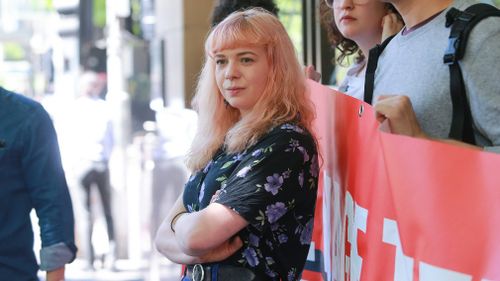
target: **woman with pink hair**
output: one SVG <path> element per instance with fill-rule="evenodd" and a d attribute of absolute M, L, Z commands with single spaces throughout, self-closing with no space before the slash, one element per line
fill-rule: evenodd
<path fill-rule="evenodd" d="M 291 41 L 284 27 L 276 17 L 263 9 L 256 8 L 244 11 L 235 12 L 211 30 L 205 44 L 206 61 L 200 76 L 193 104 L 199 114 L 198 131 L 187 159 L 188 167 L 194 171 L 186 185 L 183 193 L 177 200 L 157 233 L 156 244 L 159 251 L 172 261 L 188 265 L 182 280 L 300 280 L 311 240 L 318 179 L 318 157 L 315 139 L 311 132 L 314 110 L 306 92 L 305 78 Z"/>

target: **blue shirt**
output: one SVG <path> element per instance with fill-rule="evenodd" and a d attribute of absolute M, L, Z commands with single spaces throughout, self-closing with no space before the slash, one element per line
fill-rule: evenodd
<path fill-rule="evenodd" d="M 31 210 L 35 208 L 39 221 L 41 234 L 42 248 L 40 253 L 41 261 L 40 269 L 50 271 L 56 269 L 73 260 L 77 249 L 74 244 L 74 224 L 72 206 L 60 158 L 57 140 L 54 128 L 49 116 L 40 104 L 25 97 L 8 91 L 0 87 L 0 280 L 37 280 L 38 267 L 33 251 L 33 233 L 29 214 Z"/>

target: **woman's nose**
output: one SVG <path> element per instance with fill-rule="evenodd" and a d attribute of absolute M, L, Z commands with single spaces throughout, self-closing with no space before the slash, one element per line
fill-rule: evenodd
<path fill-rule="evenodd" d="M 238 67 L 235 62 L 229 62 L 227 66 L 225 76 L 225 78 L 230 80 L 238 78 L 240 75 L 240 73 Z"/>

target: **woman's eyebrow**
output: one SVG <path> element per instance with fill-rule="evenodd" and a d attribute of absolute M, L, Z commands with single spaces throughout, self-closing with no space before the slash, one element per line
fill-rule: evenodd
<path fill-rule="evenodd" d="M 239 56 L 242 56 L 250 54 L 251 55 L 255 55 L 253 56 L 257 55 L 253 52 L 251 51 L 244 51 L 236 54 Z"/>

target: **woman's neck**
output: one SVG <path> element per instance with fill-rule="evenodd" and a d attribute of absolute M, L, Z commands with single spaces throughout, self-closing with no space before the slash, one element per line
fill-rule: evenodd
<path fill-rule="evenodd" d="M 380 44 L 381 35 L 380 35 L 375 38 L 371 38 L 368 40 L 357 40 L 356 43 L 364 56 L 366 61 L 368 59 L 369 51 L 369 50 L 373 48 L 378 44 Z"/>

